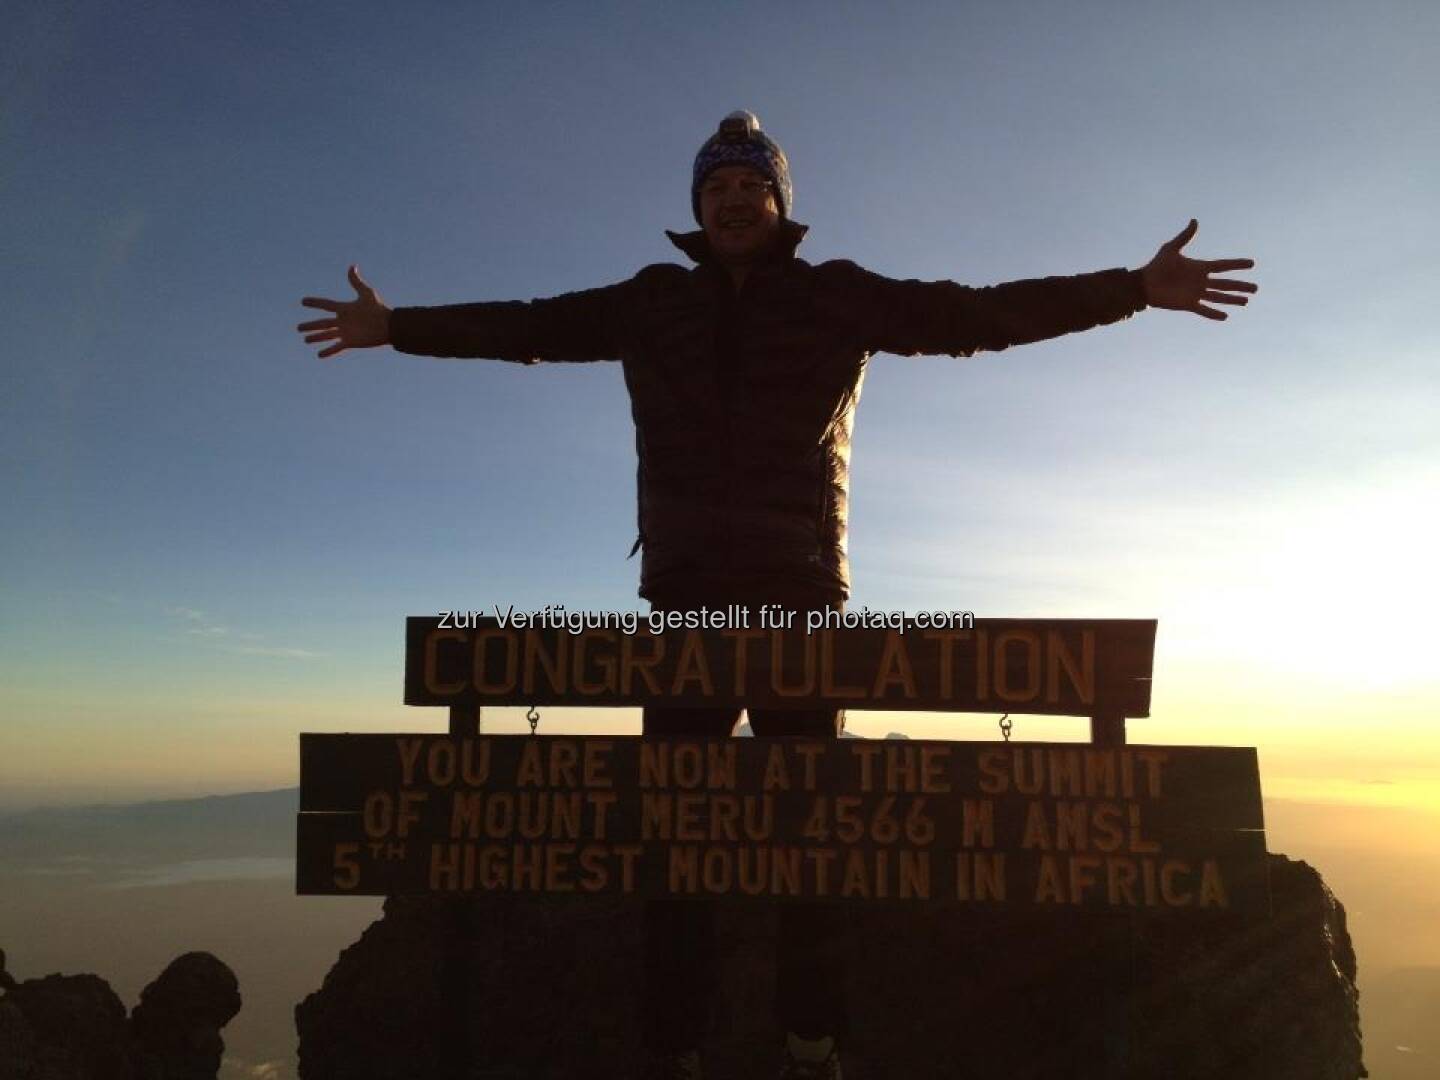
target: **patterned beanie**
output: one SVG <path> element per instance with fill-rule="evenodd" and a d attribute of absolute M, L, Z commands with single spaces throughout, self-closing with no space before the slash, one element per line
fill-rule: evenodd
<path fill-rule="evenodd" d="M 754 114 L 744 110 L 736 110 L 722 120 L 716 133 L 705 142 L 695 158 L 692 183 L 692 209 L 697 222 L 701 222 L 699 192 L 704 179 L 717 168 L 732 165 L 744 165 L 756 169 L 772 182 L 781 217 L 788 217 L 792 206 L 793 192 L 786 156 L 779 146 L 761 130 L 760 122 Z"/>

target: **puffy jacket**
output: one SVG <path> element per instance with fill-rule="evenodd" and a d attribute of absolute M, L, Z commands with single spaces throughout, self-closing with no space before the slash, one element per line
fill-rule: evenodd
<path fill-rule="evenodd" d="M 851 428 L 867 361 L 872 353 L 971 355 L 1122 320 L 1145 306 L 1139 272 L 1121 269 L 972 288 L 949 282 L 900 281 L 874 274 L 846 260 L 812 266 L 794 255 L 807 227 L 784 220 L 775 257 L 752 268 L 739 291 L 709 253 L 703 232 L 668 235 L 698 265 L 652 264 L 622 283 L 546 299 L 394 309 L 389 333 L 396 350 L 431 356 L 496 358 L 515 362 L 621 360 L 636 430 L 642 596 L 652 599 L 705 582 L 753 585 L 781 582 L 842 597 L 848 595 L 846 525 Z"/>

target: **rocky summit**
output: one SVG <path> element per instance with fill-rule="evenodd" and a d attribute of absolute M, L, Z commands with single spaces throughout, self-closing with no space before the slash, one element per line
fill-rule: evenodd
<path fill-rule="evenodd" d="M 4 972 L 4 956 L 0 952 L 0 1080 L 214 1080 L 219 1071 L 224 1045 L 220 1031 L 242 1007 L 237 980 L 228 966 L 207 952 L 190 952 L 177 958 L 142 992 L 140 1001 L 128 1018 L 122 1002 L 103 978 L 93 974 L 67 975 L 55 974 L 19 982 Z"/>
<path fill-rule="evenodd" d="M 1076 1078 L 1279 1080 L 1352 1080 L 1364 1076 L 1355 984 L 1356 964 L 1342 907 L 1312 867 L 1275 854 L 1270 857 L 1271 919 L 1138 920 L 1127 916 L 982 913 L 939 908 L 851 907 L 850 1030 L 843 1043 L 846 1080 Z M 390 899 L 381 918 L 341 955 L 320 989 L 296 1008 L 302 1080 L 441 1080 L 452 1077 L 617 1080 L 638 1057 L 641 903 L 615 896 L 553 899 Z M 707 1076 L 771 1075 L 781 1042 L 772 1022 L 776 917 L 772 907 L 721 905 L 722 991 L 705 1057 Z"/>

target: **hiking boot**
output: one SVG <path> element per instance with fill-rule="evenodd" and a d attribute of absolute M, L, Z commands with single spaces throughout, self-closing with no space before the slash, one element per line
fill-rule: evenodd
<path fill-rule="evenodd" d="M 698 1049 L 686 1052 L 672 1052 L 646 1051 L 643 1063 L 637 1080 L 703 1080 L 700 1054 Z"/>
<path fill-rule="evenodd" d="M 832 1036 L 808 1041 L 789 1032 L 783 1052 L 779 1080 L 843 1080 L 836 1041 Z"/>

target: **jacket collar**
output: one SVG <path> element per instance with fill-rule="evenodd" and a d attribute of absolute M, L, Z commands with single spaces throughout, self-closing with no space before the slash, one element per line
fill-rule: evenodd
<path fill-rule="evenodd" d="M 684 233 L 666 230 L 666 235 L 675 246 L 692 260 L 703 265 L 714 261 L 708 241 L 703 230 L 697 230 Z M 810 228 L 787 218 L 781 218 L 778 240 L 769 261 L 788 260 L 794 258 L 796 249 Z"/>

